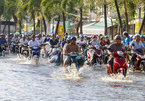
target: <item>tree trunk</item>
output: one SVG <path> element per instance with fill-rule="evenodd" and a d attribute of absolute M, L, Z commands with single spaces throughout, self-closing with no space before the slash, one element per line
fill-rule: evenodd
<path fill-rule="evenodd" d="M 36 34 L 35 30 L 36 32 L 35 25 L 35 17 L 33 18 L 33 22 L 34 32 L 32 33 Z"/>
<path fill-rule="evenodd" d="M 64 12 L 62 13 L 63 15 L 63 33 L 66 33 L 66 29 L 65 24 L 66 18 Z"/>
<path fill-rule="evenodd" d="M 128 20 L 128 16 L 126 4 L 126 0 L 124 0 L 124 3 L 125 13 L 126 25 L 126 31 L 128 32 L 129 31 Z"/>
<path fill-rule="evenodd" d="M 21 35 L 22 24 L 21 26 L 21 21 L 19 19 L 19 32 Z"/>
<path fill-rule="evenodd" d="M 141 19 L 141 7 L 139 7 L 139 19 Z"/>
<path fill-rule="evenodd" d="M 114 31 L 112 30 L 114 30 L 113 26 L 114 28 L 112 19 L 111 17 L 111 23 L 112 27 L 111 28 L 112 40 L 113 40 L 114 35 Z"/>
<path fill-rule="evenodd" d="M 79 21 L 76 27 L 76 34 L 79 39 L 79 33 L 80 21 Z"/>
<path fill-rule="evenodd" d="M 144 12 L 144 16 L 141 27 L 140 26 L 139 34 L 141 34 L 141 32 L 145 23 L 145 14 Z"/>
<path fill-rule="evenodd" d="M 58 33 L 58 31 L 60 20 L 60 16 L 58 16 L 58 19 L 56 28 L 55 33 L 55 37 Z"/>
<path fill-rule="evenodd" d="M 0 34 L 2 32 L 1 29 L 1 23 L 2 23 L 0 18 Z"/>
<path fill-rule="evenodd" d="M 40 33 L 42 36 L 42 20 L 40 20 Z"/>
<path fill-rule="evenodd" d="M 5 31 L 6 25 L 7 25 L 7 21 L 6 19 L 5 23 L 2 33 L 6 32 Z"/>
<path fill-rule="evenodd" d="M 82 6 L 80 9 L 80 34 L 83 34 L 82 21 L 83 17 L 82 16 Z"/>
<path fill-rule="evenodd" d="M 119 9 L 118 6 L 117 0 L 114 0 L 117 12 L 119 20 L 121 33 L 122 35 L 123 31 L 122 22 Z M 119 34 L 120 36 L 120 33 Z"/>
<path fill-rule="evenodd" d="M 45 34 L 46 36 L 47 32 L 46 25 L 45 18 L 43 16 L 43 21 Z"/>
<path fill-rule="evenodd" d="M 8 47 L 10 47 L 10 18 L 9 20 L 8 23 L 9 21 L 8 26 Z"/>
<path fill-rule="evenodd" d="M 104 35 L 107 35 L 107 15 L 106 8 L 107 10 L 106 4 L 106 0 L 104 0 L 104 19 L 105 23 L 104 21 L 105 25 L 105 30 Z"/>

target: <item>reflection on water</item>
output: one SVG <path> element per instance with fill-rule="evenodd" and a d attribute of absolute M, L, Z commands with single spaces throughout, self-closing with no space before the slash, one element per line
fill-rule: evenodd
<path fill-rule="evenodd" d="M 14 55 L 4 58 L 0 58 L 0 101 L 145 101 L 145 74 L 138 73 L 132 74 L 134 73 L 127 74 L 127 78 L 123 79 L 119 77 L 108 77 L 105 69 L 98 70 L 96 69 L 94 70 L 90 67 L 85 66 L 77 75 L 66 73 L 64 72 L 64 68 L 60 66 L 61 67 L 57 67 L 52 64 L 48 64 L 46 60 L 42 59 L 41 60 L 39 66 L 34 66 L 36 65 L 31 64 L 29 60 L 17 58 L 16 59 Z"/>

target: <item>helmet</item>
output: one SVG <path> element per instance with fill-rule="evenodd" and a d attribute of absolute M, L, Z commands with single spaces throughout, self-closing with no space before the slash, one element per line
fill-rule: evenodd
<path fill-rule="evenodd" d="M 105 38 L 108 38 L 110 36 L 106 35 Z"/>
<path fill-rule="evenodd" d="M 135 39 L 135 36 L 134 36 L 131 38 Z"/>
<path fill-rule="evenodd" d="M 72 37 L 71 40 L 75 40 L 76 42 L 76 37 Z"/>
<path fill-rule="evenodd" d="M 68 35 L 68 33 L 65 33 L 65 35 Z"/>
<path fill-rule="evenodd" d="M 82 36 L 81 34 L 80 38 L 84 38 L 83 34 Z"/>
<path fill-rule="evenodd" d="M 71 36 L 69 36 L 68 35 L 67 40 L 70 40 L 71 38 Z"/>
<path fill-rule="evenodd" d="M 65 36 L 64 39 L 67 39 L 67 36 Z"/>
<path fill-rule="evenodd" d="M 96 34 L 95 36 L 94 34 L 93 38 L 97 38 Z"/>
<path fill-rule="evenodd" d="M 100 45 L 95 45 L 95 48 L 98 49 L 100 48 Z"/>
<path fill-rule="evenodd" d="M 139 36 L 140 38 L 140 34 L 136 34 L 135 37 Z"/>
<path fill-rule="evenodd" d="M 41 37 L 41 34 L 38 34 L 38 37 Z"/>
<path fill-rule="evenodd" d="M 101 36 L 101 40 L 105 39 L 103 38 L 105 37 Z"/>
<path fill-rule="evenodd" d="M 36 37 L 34 34 L 31 36 L 32 38 Z"/>
<path fill-rule="evenodd" d="M 144 35 L 139 36 L 142 38 L 145 38 Z"/>
<path fill-rule="evenodd" d="M 125 30 L 123 33 L 123 35 L 128 36 L 128 34 Z"/>
<path fill-rule="evenodd" d="M 26 35 L 22 35 L 22 37 L 26 37 Z"/>
<path fill-rule="evenodd" d="M 2 32 L 1 36 L 5 36 L 4 32 L 3 34 Z"/>
<path fill-rule="evenodd" d="M 99 37 L 103 35 L 101 34 L 99 34 Z"/>
<path fill-rule="evenodd" d="M 120 39 L 118 40 L 121 40 L 121 36 L 120 35 L 116 35 L 114 39 L 116 40 Z"/>

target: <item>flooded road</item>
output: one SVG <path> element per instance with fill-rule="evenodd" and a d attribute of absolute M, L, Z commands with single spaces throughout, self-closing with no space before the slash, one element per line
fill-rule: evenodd
<path fill-rule="evenodd" d="M 8 58 L 8 56 L 4 57 L 5 58 L 0 57 L 0 101 L 145 101 L 145 74 L 143 73 L 130 73 L 128 74 L 126 79 L 124 80 L 111 78 L 107 76 L 105 67 L 104 65 L 104 69 L 98 70 L 92 70 L 91 67 L 85 66 L 81 72 L 81 74 L 78 78 L 78 76 L 66 75 L 62 67 L 57 67 L 52 64 L 48 64 L 45 59 L 40 59 L 40 63 L 38 67 L 33 65 L 28 61 L 24 59 L 22 60 L 13 55 L 9 56 Z"/>

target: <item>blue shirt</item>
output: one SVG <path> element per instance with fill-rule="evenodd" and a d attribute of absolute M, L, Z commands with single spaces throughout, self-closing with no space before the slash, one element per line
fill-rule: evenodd
<path fill-rule="evenodd" d="M 143 43 L 143 44 L 145 48 L 145 43 Z"/>
<path fill-rule="evenodd" d="M 131 37 L 129 35 L 125 40 L 125 46 L 128 46 L 131 41 Z"/>
<path fill-rule="evenodd" d="M 0 38 L 0 44 L 6 44 L 7 43 L 6 39 L 4 39 Z"/>
<path fill-rule="evenodd" d="M 52 40 L 51 38 L 50 41 L 49 41 L 51 45 L 57 45 L 59 41 L 57 40 L 59 39 Z"/>
<path fill-rule="evenodd" d="M 64 47 L 65 43 L 65 41 L 62 41 L 61 44 L 62 47 Z"/>

